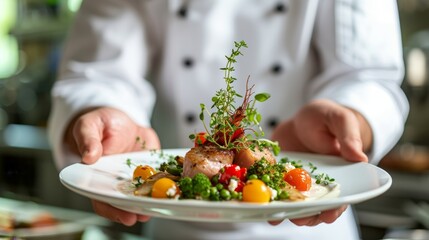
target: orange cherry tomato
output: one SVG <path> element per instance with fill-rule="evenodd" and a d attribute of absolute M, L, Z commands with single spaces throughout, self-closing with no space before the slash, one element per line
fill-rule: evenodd
<path fill-rule="evenodd" d="M 155 182 L 152 188 L 151 196 L 154 198 L 171 198 L 178 194 L 179 189 L 174 181 L 168 178 L 163 177 L 165 178 L 161 178 Z"/>
<path fill-rule="evenodd" d="M 305 170 L 301 168 L 296 168 L 291 170 L 284 175 L 284 180 L 297 189 L 297 190 L 302 191 L 307 191 L 311 188 L 311 184 L 312 182 L 310 174 Z"/>
<path fill-rule="evenodd" d="M 262 203 L 266 203 L 270 201 L 271 197 L 271 192 L 268 186 L 262 181 L 258 179 L 253 179 L 247 181 L 243 188 L 242 195 L 242 200 L 245 202 Z"/>
<path fill-rule="evenodd" d="M 208 140 L 206 139 L 207 133 L 203 132 L 199 132 L 196 136 L 195 138 L 194 145 L 196 147 L 200 145 L 202 145 Z"/>
<path fill-rule="evenodd" d="M 145 180 L 147 179 L 156 173 L 156 170 L 150 166 L 148 165 L 138 165 L 135 169 L 133 173 L 133 179 L 135 179 L 139 177 L 143 180 Z"/>

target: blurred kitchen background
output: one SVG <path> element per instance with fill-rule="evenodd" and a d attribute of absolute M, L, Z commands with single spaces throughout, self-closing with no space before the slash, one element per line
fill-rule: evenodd
<path fill-rule="evenodd" d="M 0 225 L 2 220 L 2 207 L 45 209 L 72 221 L 76 218 L 91 219 L 91 224 L 87 224 L 73 239 L 83 239 L 89 228 L 95 231 L 101 231 L 115 239 L 126 238 L 138 233 L 141 226 L 127 228 L 100 219 L 93 215 L 89 200 L 70 192 L 61 185 L 58 179 L 58 173 L 54 166 L 46 136 L 46 127 L 50 104 L 50 89 L 54 80 L 61 52 L 61 47 L 71 21 L 82 0 L 0 0 Z M 379 164 L 393 176 L 393 186 L 387 193 L 375 199 L 354 206 L 362 232 L 362 239 L 392 239 L 401 235 L 424 236 L 416 239 L 429 239 L 427 232 L 429 225 L 429 0 L 398 0 L 403 39 L 406 74 L 403 86 L 411 105 L 410 114 L 403 137 L 395 149 Z M 415 239 L 407 236 L 402 239 Z"/>

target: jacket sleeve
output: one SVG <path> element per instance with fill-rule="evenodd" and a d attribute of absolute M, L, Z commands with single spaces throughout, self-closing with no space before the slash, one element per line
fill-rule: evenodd
<path fill-rule="evenodd" d="M 82 5 L 76 17 L 63 51 L 63 56 L 59 71 L 59 76 L 52 89 L 52 108 L 48 128 L 49 138 L 52 145 L 54 158 L 58 168 L 62 168 L 78 160 L 64 154 L 66 150 L 63 145 L 63 136 L 65 129 L 72 118 L 79 112 L 89 107 L 107 106 L 116 108 L 126 113 L 137 123 L 143 126 L 148 126 L 152 109 L 155 101 L 155 94 L 151 85 L 143 78 L 147 73 L 150 54 L 146 30 L 141 17 L 137 12 L 137 1 L 127 0 L 106 0 L 102 2 L 95 0 L 85 0 Z"/>
<path fill-rule="evenodd" d="M 368 120 L 373 132 L 373 145 L 369 157 L 371 162 L 375 164 L 396 144 L 402 134 L 406 118 L 409 110 L 407 99 L 400 87 L 404 74 L 400 30 L 396 2 L 392 0 L 371 1 L 367 0 L 357 1 L 353 0 L 321 1 L 316 22 L 313 43 L 321 61 L 321 74 L 311 81 L 307 93 L 308 99 L 317 98 L 330 99 L 360 112 Z"/>

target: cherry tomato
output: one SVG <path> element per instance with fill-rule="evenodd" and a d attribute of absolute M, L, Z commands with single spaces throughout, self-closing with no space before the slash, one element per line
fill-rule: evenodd
<path fill-rule="evenodd" d="M 138 165 L 135 169 L 133 173 L 133 179 L 135 179 L 139 177 L 143 180 L 149 179 L 148 178 L 156 173 L 156 170 L 150 166 L 146 165 Z"/>
<path fill-rule="evenodd" d="M 206 139 L 207 133 L 203 132 L 199 132 L 196 136 L 195 138 L 194 145 L 196 147 L 200 145 L 202 145 L 208 140 Z"/>
<path fill-rule="evenodd" d="M 262 181 L 258 179 L 253 179 L 247 181 L 243 188 L 242 196 L 242 200 L 245 202 L 264 203 L 269 202 L 271 198 L 271 192 L 268 186 Z"/>
<path fill-rule="evenodd" d="M 311 187 L 311 177 L 309 173 L 305 170 L 301 168 L 296 168 L 291 170 L 284 175 L 284 180 L 297 189 L 297 190 L 302 191 L 308 191 Z"/>
<path fill-rule="evenodd" d="M 178 194 L 179 189 L 174 181 L 168 178 L 163 177 L 165 178 L 161 178 L 155 182 L 152 188 L 151 196 L 154 198 L 171 198 Z"/>

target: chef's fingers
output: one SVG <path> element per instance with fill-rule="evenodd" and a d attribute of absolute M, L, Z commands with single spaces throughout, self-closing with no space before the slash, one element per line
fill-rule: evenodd
<path fill-rule="evenodd" d="M 340 146 L 335 136 L 330 129 L 329 113 L 338 109 L 339 105 L 327 100 L 315 100 L 305 106 L 297 112 L 293 119 L 294 132 L 300 142 L 304 145 L 308 152 L 313 152 L 321 154 L 336 155 L 340 155 Z"/>
<path fill-rule="evenodd" d="M 91 164 L 98 160 L 101 156 L 103 151 L 102 143 L 101 142 L 103 137 L 102 135 L 104 130 L 102 121 L 95 115 L 90 114 L 86 114 L 76 120 L 73 129 L 73 135 L 76 142 L 77 148 L 82 158 L 82 162 L 87 164 Z"/>
<path fill-rule="evenodd" d="M 128 212 L 115 208 L 108 204 L 94 200 L 92 200 L 92 203 L 94 211 L 99 215 L 113 221 L 123 224 L 127 226 L 131 226 L 133 225 L 138 221 L 146 221 L 151 217 L 139 215 L 132 213 Z"/>
<path fill-rule="evenodd" d="M 149 216 L 141 215 L 137 215 L 137 220 L 140 222 L 145 222 L 149 221 L 151 217 Z"/>
<path fill-rule="evenodd" d="M 288 120 L 283 122 L 282 122 L 275 128 L 273 132 L 272 137 L 273 140 L 278 142 L 280 147 L 283 151 L 290 151 L 305 152 L 309 151 L 307 147 L 304 146 L 298 137 L 296 127 L 293 120 Z"/>
<path fill-rule="evenodd" d="M 320 223 L 332 223 L 341 216 L 343 212 L 347 209 L 348 205 L 343 205 L 339 207 L 339 208 L 331 210 L 323 211 L 318 217 L 320 221 Z"/>
<path fill-rule="evenodd" d="M 337 218 L 341 216 L 343 212 L 347 209 L 347 205 L 344 205 L 340 207 L 339 208 L 325 211 L 317 215 L 309 217 L 294 219 L 290 219 L 291 222 L 298 226 L 315 226 L 321 223 L 333 223 Z"/>
<path fill-rule="evenodd" d="M 277 221 L 268 221 L 269 224 L 273 226 L 276 226 L 283 222 L 283 220 L 279 220 Z"/>

